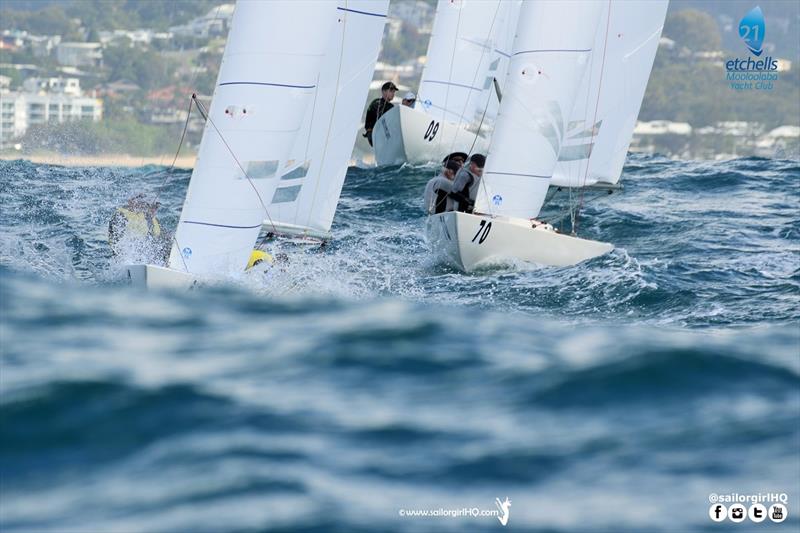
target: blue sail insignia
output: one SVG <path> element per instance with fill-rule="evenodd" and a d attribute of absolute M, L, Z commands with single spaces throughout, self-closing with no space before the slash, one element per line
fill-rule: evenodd
<path fill-rule="evenodd" d="M 763 13 L 760 7 L 756 6 L 745 15 L 741 20 L 739 24 L 739 35 L 745 43 L 750 51 L 756 56 L 760 56 L 763 50 L 763 44 L 765 32 L 765 22 Z"/>

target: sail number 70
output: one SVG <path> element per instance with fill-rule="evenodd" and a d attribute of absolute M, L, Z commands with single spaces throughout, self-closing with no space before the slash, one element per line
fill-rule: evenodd
<path fill-rule="evenodd" d="M 478 244 L 482 244 L 488 236 L 492 226 L 492 222 L 488 222 L 488 224 L 486 220 L 481 220 L 478 230 L 473 238 L 471 242 L 478 240 Z"/>

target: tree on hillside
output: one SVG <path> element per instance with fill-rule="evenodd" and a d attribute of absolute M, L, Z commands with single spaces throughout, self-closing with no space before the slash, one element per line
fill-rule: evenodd
<path fill-rule="evenodd" d="M 667 15 L 663 31 L 663 35 L 675 41 L 677 46 L 686 47 L 694 51 L 712 51 L 721 49 L 721 35 L 717 24 L 713 17 L 705 12 L 693 9 L 686 9 Z"/>

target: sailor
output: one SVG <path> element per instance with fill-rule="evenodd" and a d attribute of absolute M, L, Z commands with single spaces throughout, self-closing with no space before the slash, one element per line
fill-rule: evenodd
<path fill-rule="evenodd" d="M 462 167 L 469 157 L 468 154 L 461 152 L 455 152 L 445 156 L 442 162 L 443 165 L 446 165 L 449 160 L 452 160 L 458 163 L 459 169 Z"/>
<path fill-rule="evenodd" d="M 424 205 L 428 215 L 441 213 L 446 210 L 447 198 L 449 192 L 451 192 L 452 182 L 456 173 L 460 170 L 461 166 L 455 160 L 448 160 L 442 168 L 441 174 L 433 178 L 427 183 L 424 194 Z"/>
<path fill-rule="evenodd" d="M 365 132 L 363 135 L 368 141 L 371 147 L 373 145 L 372 136 L 373 129 L 376 123 L 381 116 L 394 107 L 391 102 L 395 95 L 397 88 L 393 82 L 390 81 L 383 84 L 381 97 L 372 101 L 367 109 L 365 121 Z"/>
<path fill-rule="evenodd" d="M 408 91 L 404 96 L 401 102 L 402 105 L 407 107 L 414 108 L 416 97 L 415 93 Z"/>
<path fill-rule="evenodd" d="M 486 159 L 484 155 L 480 154 L 473 154 L 470 158 L 468 164 L 460 169 L 457 174 L 452 185 L 452 190 L 448 196 L 448 200 L 447 211 L 453 211 L 472 212 L 483 171 Z"/>
<path fill-rule="evenodd" d="M 145 252 L 145 261 L 160 264 L 165 264 L 170 242 L 163 233 L 155 212 L 160 204 L 156 202 L 148 202 L 144 193 L 140 194 L 129 199 L 125 205 L 116 210 L 109 223 L 109 243 L 115 255 L 122 255 L 123 245 L 132 242 L 138 243 L 137 249 Z"/>

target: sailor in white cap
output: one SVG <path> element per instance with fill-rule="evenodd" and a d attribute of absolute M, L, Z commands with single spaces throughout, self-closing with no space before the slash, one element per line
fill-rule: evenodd
<path fill-rule="evenodd" d="M 416 96 L 414 92 L 408 91 L 404 96 L 402 100 L 402 105 L 407 106 L 413 108 L 415 104 L 416 100 Z"/>

